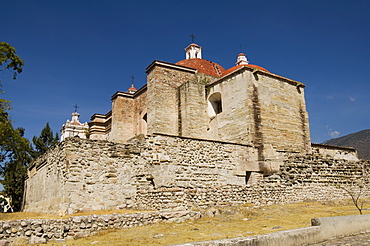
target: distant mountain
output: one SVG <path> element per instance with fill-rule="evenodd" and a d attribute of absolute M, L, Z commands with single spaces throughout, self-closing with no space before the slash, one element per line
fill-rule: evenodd
<path fill-rule="evenodd" d="M 355 133 L 349 134 L 345 136 L 325 141 L 323 144 L 345 147 L 353 147 L 357 149 L 359 158 L 361 159 L 365 159 L 370 160 L 370 129 L 366 129 L 368 130 L 363 130 Z"/>

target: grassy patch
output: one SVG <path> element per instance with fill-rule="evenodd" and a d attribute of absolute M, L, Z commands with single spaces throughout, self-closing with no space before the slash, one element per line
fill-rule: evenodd
<path fill-rule="evenodd" d="M 69 240 L 65 243 L 58 244 L 52 242 L 43 245 L 66 245 L 71 246 L 94 245 L 124 246 L 125 245 L 135 246 L 148 245 L 167 245 L 198 241 L 212 240 L 226 238 L 245 237 L 260 234 L 270 233 L 275 231 L 291 229 L 310 226 L 310 218 L 319 217 L 353 215 L 357 215 L 358 212 L 350 201 L 342 201 L 340 202 L 328 202 L 324 203 L 316 202 L 283 205 L 261 206 L 242 206 L 236 207 L 220 208 L 220 215 L 210 218 L 202 218 L 195 221 L 188 221 L 184 223 L 164 223 L 121 230 L 101 232 L 97 235 L 76 240 Z M 364 209 L 364 214 L 369 214 L 370 211 Z"/>

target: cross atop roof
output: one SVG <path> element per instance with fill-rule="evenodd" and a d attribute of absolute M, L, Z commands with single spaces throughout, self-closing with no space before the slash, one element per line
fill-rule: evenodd
<path fill-rule="evenodd" d="M 194 39 L 197 38 L 193 35 L 195 34 L 191 34 L 190 36 L 192 39 L 192 43 L 194 43 Z"/>
<path fill-rule="evenodd" d="M 78 107 L 79 108 L 76 102 L 76 105 L 72 106 L 75 108 L 75 112 L 77 112 Z"/>

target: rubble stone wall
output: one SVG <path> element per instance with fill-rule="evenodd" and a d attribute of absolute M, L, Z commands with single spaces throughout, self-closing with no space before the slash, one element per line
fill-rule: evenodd
<path fill-rule="evenodd" d="M 189 219 L 200 218 L 200 213 L 191 211 L 177 211 L 175 212 L 152 212 L 144 213 L 124 214 L 94 215 L 70 217 L 69 219 L 25 219 L 13 221 L 0 221 L 0 240 L 7 240 L 11 242 L 20 237 L 25 238 L 30 244 L 37 243 L 45 243 L 50 240 L 61 239 L 74 239 L 93 235 L 102 230 L 128 228 L 163 222 L 183 222 Z"/>
<path fill-rule="evenodd" d="M 267 176 L 262 173 L 248 170 L 250 163 L 260 163 L 256 158 L 256 149 L 246 145 L 155 134 L 151 136 L 136 138 L 126 144 L 70 138 L 61 143 L 48 153 L 48 158 L 38 159 L 29 170 L 29 177 L 26 182 L 25 211 L 51 212 L 56 213 L 61 210 L 70 213 L 81 211 L 123 208 L 150 209 L 186 209 L 249 203 L 267 204 L 300 202 L 306 200 L 324 200 L 349 198 L 340 186 L 354 190 L 359 189 L 358 183 L 368 171 L 369 161 L 342 160 L 329 155 L 322 156 L 319 152 L 308 154 L 286 153 L 278 171 Z"/>
<path fill-rule="evenodd" d="M 25 183 L 25 194 L 26 202 L 36 208 L 42 208 L 38 211 L 34 210 L 35 212 L 46 211 L 59 211 L 60 205 L 63 201 L 64 187 L 65 183 L 64 178 L 66 163 L 68 162 L 64 148 L 64 142 L 62 142 L 46 153 L 37 159 L 37 161 L 32 163 L 29 167 L 27 180 Z"/>

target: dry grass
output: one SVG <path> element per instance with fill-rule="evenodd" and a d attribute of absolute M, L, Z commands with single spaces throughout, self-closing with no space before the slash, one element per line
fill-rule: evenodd
<path fill-rule="evenodd" d="M 165 245 L 178 244 L 188 242 L 212 240 L 224 238 L 244 237 L 259 234 L 271 233 L 275 231 L 291 229 L 310 226 L 310 218 L 319 217 L 353 215 L 357 215 L 358 212 L 350 201 L 344 202 L 331 202 L 323 203 L 315 202 L 284 205 L 275 205 L 262 207 L 250 206 L 242 206 L 238 207 L 222 208 L 220 215 L 212 218 L 204 218 L 179 224 L 173 223 L 163 223 L 159 224 L 114 231 L 109 231 L 102 232 L 98 235 L 86 238 L 75 240 L 69 240 L 65 243 L 60 244 L 51 242 L 45 245 L 66 245 L 70 246 L 93 245 L 98 245 L 121 246 L 128 245 L 132 246 L 151 245 Z M 364 214 L 370 213 L 370 211 L 365 210 Z M 370 204 L 369 200 L 366 204 Z"/>

